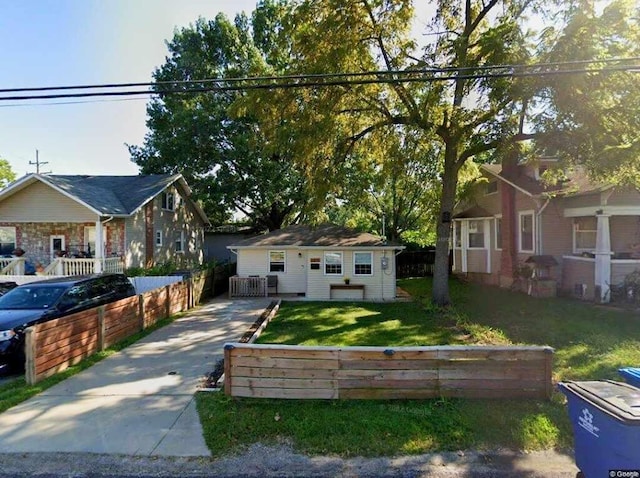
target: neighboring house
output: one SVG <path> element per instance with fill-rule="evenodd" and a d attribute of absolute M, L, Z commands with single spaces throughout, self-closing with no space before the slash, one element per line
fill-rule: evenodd
<path fill-rule="evenodd" d="M 237 277 L 231 279 L 237 281 L 250 280 L 251 276 L 277 276 L 277 293 L 282 294 L 297 294 L 310 299 L 357 298 L 371 300 L 393 300 L 396 296 L 395 258 L 405 247 L 386 243 L 381 237 L 327 224 L 315 227 L 300 225 L 291 226 L 256 237 L 237 242 L 227 247 L 237 254 Z M 347 278 L 350 284 L 344 283 Z"/>
<path fill-rule="evenodd" d="M 47 175 L 29 174 L 10 184 L 0 192 L 0 246 L 3 256 L 17 247 L 24 249 L 28 258 L 47 266 L 64 254 L 64 260 L 90 258 L 121 262 L 123 267 L 148 267 L 171 260 L 182 267 L 203 261 L 204 229 L 209 223 L 201 207 L 191 199 L 191 191 L 182 175 L 99 176 Z M 104 268 L 96 261 L 97 272 Z"/>
<path fill-rule="evenodd" d="M 578 172 L 568 174 L 566 180 L 552 187 L 546 187 L 540 179 L 545 169 L 556 167 L 555 160 L 548 158 L 503 169 L 500 165 L 482 165 L 484 187 L 480 188 L 472 203 L 454 216 L 453 227 L 453 271 L 483 282 L 508 287 L 530 267 L 535 268 L 537 279 L 552 279 L 563 293 L 598 302 L 608 302 L 610 298 L 610 285 L 620 284 L 628 274 L 640 268 L 640 192 L 634 189 L 594 184 L 588 180 L 585 174 Z"/>
<path fill-rule="evenodd" d="M 215 261 L 216 263 L 225 262 L 236 262 L 236 256 L 227 246 L 257 235 L 255 229 L 250 226 L 242 226 L 232 224 L 207 228 L 204 234 L 204 256 L 206 262 Z"/>

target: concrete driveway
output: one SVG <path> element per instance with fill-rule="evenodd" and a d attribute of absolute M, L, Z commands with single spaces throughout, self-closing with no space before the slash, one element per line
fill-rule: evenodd
<path fill-rule="evenodd" d="M 224 342 L 238 340 L 270 303 L 270 298 L 246 300 L 215 299 L 129 347 L 0 415 L 0 453 L 84 452 L 106 454 L 177 456 L 211 456 L 202 436 L 202 430 L 195 406 L 194 393 L 221 356 Z"/>

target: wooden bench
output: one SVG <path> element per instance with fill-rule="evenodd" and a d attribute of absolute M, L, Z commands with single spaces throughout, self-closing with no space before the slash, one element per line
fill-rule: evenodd
<path fill-rule="evenodd" d="M 335 290 L 352 290 L 361 291 L 361 298 L 364 299 L 365 297 L 365 284 L 330 284 L 330 294 L 329 298 L 331 299 L 333 295 L 332 292 Z"/>

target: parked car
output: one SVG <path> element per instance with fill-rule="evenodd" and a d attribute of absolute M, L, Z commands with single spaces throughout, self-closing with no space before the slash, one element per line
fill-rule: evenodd
<path fill-rule="evenodd" d="M 0 296 L 3 295 L 10 290 L 16 287 L 17 287 L 17 283 L 13 282 L 0 282 Z"/>
<path fill-rule="evenodd" d="M 11 370 L 23 369 L 25 361 L 24 342 L 24 332 L 26 328 L 35 324 L 45 322 L 131 296 L 136 294 L 134 287 L 124 274 L 99 274 L 88 276 L 74 276 L 38 281 L 16 287 L 0 296 L 0 364 L 8 365 Z"/>

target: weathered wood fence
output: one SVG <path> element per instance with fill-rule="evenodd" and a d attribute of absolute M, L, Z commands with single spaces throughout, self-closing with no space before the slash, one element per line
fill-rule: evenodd
<path fill-rule="evenodd" d="M 169 285 L 135 296 L 30 327 L 26 330 L 25 341 L 25 352 L 26 358 L 25 375 L 27 383 L 34 384 L 69 367 L 94 354 L 154 324 L 163 318 L 193 307 L 206 296 L 211 287 L 211 274 L 201 273 L 188 280 Z"/>
<path fill-rule="evenodd" d="M 250 397 L 296 399 L 419 399 L 439 397 L 478 398 L 549 398 L 552 392 L 552 365 L 553 349 L 549 347 L 437 346 L 413 347 L 316 347 L 233 343 L 225 345 L 224 374 L 225 393 L 235 397 Z"/>
<path fill-rule="evenodd" d="M 229 278 L 229 297 L 267 297 L 268 293 L 267 284 L 267 277 L 245 277 L 233 276 Z"/>

